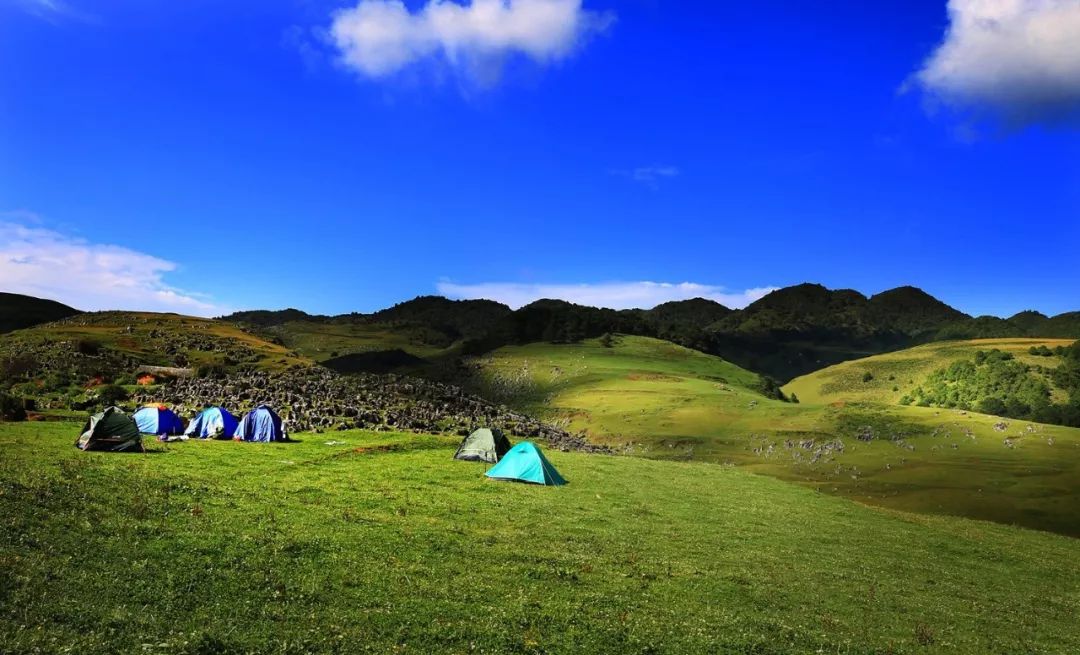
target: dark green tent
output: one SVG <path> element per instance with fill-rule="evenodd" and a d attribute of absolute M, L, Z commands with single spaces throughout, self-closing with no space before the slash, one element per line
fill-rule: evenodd
<path fill-rule="evenodd" d="M 489 463 L 496 463 L 511 449 L 511 444 L 507 437 L 498 429 L 481 428 L 476 430 L 464 439 L 453 458 L 466 461 L 481 461 Z"/>
<path fill-rule="evenodd" d="M 102 412 L 92 416 L 84 426 L 80 438 L 76 441 L 75 446 L 83 450 L 122 451 L 142 449 L 141 438 L 138 426 L 134 420 L 117 407 L 109 407 Z"/>

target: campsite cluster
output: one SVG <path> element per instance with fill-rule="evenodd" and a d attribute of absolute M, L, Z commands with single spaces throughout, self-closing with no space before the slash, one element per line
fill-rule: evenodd
<path fill-rule="evenodd" d="M 257 442 L 288 441 L 284 423 L 274 410 L 266 405 L 259 405 L 239 419 L 222 407 L 207 406 L 186 425 L 181 417 L 164 405 L 146 405 L 129 416 L 119 407 L 110 407 L 90 417 L 85 425 L 75 445 L 82 450 L 96 450 L 117 452 L 142 449 L 142 435 L 151 435 L 162 441 L 186 440 L 191 438 L 206 439 L 215 438 Z"/>
<path fill-rule="evenodd" d="M 269 443 L 288 440 L 283 421 L 271 407 L 260 405 L 246 414 L 239 420 L 226 409 L 215 406 L 205 408 L 185 426 L 182 419 L 164 405 L 147 405 L 129 416 L 118 407 L 110 407 L 90 418 L 84 426 L 75 445 L 79 450 L 120 452 L 142 450 L 142 435 L 153 435 L 162 441 L 197 439 L 230 439 L 237 441 Z M 483 462 L 495 464 L 486 474 L 489 478 L 552 486 L 565 485 L 566 481 L 550 463 L 536 445 L 526 441 L 512 447 L 508 438 L 498 429 L 480 428 L 465 437 L 454 455 L 456 460 Z"/>
<path fill-rule="evenodd" d="M 321 432 L 354 429 L 394 430 L 465 435 L 483 426 L 499 425 L 512 434 L 543 441 L 556 449 L 595 452 L 611 452 L 607 447 L 588 443 L 582 436 L 569 433 L 527 415 L 467 393 L 459 387 L 432 381 L 395 375 L 358 374 L 343 376 L 321 367 L 299 367 L 279 374 L 252 371 L 216 378 L 179 378 L 135 396 L 138 403 L 164 403 L 192 413 L 209 404 L 226 407 L 249 406 L 260 403 L 275 407 L 287 421 L 290 432 Z"/>

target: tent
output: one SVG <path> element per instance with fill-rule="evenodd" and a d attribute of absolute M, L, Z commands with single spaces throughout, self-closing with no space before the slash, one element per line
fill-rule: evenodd
<path fill-rule="evenodd" d="M 190 437 L 201 439 L 214 438 L 232 439 L 238 426 L 238 419 L 222 407 L 211 406 L 204 409 L 190 422 L 184 434 Z"/>
<path fill-rule="evenodd" d="M 92 416 L 84 426 L 79 438 L 74 445 L 84 451 L 92 450 L 113 451 L 142 450 L 141 437 L 138 426 L 132 418 L 116 407 L 109 407 L 102 412 Z"/>
<path fill-rule="evenodd" d="M 184 434 L 184 427 L 182 420 L 174 413 L 163 405 L 148 405 L 138 410 L 132 415 L 141 433 L 163 436 Z"/>
<path fill-rule="evenodd" d="M 517 481 L 543 485 L 557 486 L 567 484 L 565 480 L 544 456 L 537 446 L 529 442 L 522 442 L 515 446 L 493 467 L 487 471 L 486 476 L 493 479 Z"/>
<path fill-rule="evenodd" d="M 265 405 L 260 405 L 245 415 L 238 425 L 234 434 L 234 440 L 241 441 L 266 442 L 287 440 L 281 419 L 272 409 Z"/>
<path fill-rule="evenodd" d="M 455 459 L 467 461 L 480 461 L 495 464 L 511 449 L 511 443 L 501 431 L 497 429 L 480 428 L 474 431 L 464 439 L 454 455 Z"/>

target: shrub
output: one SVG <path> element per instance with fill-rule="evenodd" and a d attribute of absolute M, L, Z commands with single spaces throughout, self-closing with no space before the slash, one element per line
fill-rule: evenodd
<path fill-rule="evenodd" d="M 223 364 L 217 363 L 200 364 L 195 370 L 196 377 L 203 378 L 213 378 L 217 379 L 226 377 L 228 373 L 227 369 Z"/>
<path fill-rule="evenodd" d="M 88 338 L 83 338 L 76 341 L 75 344 L 76 350 L 83 355 L 91 356 L 95 356 L 99 355 L 102 349 L 102 343 L 96 339 Z"/>
<path fill-rule="evenodd" d="M 46 375 L 42 382 L 42 390 L 47 391 L 61 391 L 65 390 L 73 384 L 73 379 L 67 371 L 56 371 Z"/>
<path fill-rule="evenodd" d="M 0 379 L 13 380 L 26 377 L 32 372 L 38 369 L 38 363 L 35 357 L 28 354 L 12 356 L 0 364 Z"/>
<path fill-rule="evenodd" d="M 21 421 L 26 419 L 26 413 L 23 400 L 20 398 L 10 394 L 0 392 L 0 420 L 9 421 Z"/>
<path fill-rule="evenodd" d="M 98 388 L 97 393 L 97 402 L 102 405 L 106 406 L 115 405 L 128 399 L 129 395 L 126 389 L 120 385 L 110 384 Z"/>
<path fill-rule="evenodd" d="M 870 382 L 874 380 L 874 375 L 870 372 L 868 371 L 863 374 L 862 379 L 862 383 L 866 383 Z"/>

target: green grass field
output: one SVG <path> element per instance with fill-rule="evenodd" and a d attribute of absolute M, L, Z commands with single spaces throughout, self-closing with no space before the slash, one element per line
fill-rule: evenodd
<path fill-rule="evenodd" d="M 571 482 L 564 488 L 546 488 L 485 481 L 484 466 L 452 461 L 453 439 L 418 435 L 348 432 L 331 436 L 299 435 L 301 443 L 264 445 L 223 442 L 154 443 L 147 454 L 80 453 L 70 446 L 79 427 L 69 423 L 0 424 L 0 642 L 5 653 L 557 653 L 1066 653 L 1080 636 L 1080 568 L 1075 539 L 957 518 L 924 516 L 873 508 L 728 466 L 549 452 L 550 459 Z"/>
<path fill-rule="evenodd" d="M 536 344 L 504 348 L 478 360 L 487 393 L 509 404 L 589 434 L 596 441 L 629 447 L 629 453 L 655 459 L 692 460 L 735 465 L 869 504 L 912 511 L 973 517 L 1080 536 L 1080 429 L 1006 421 L 975 413 L 867 403 L 791 404 L 765 398 L 752 389 L 758 377 L 722 360 L 651 338 L 621 337 L 615 348 L 604 348 L 595 340 L 569 345 Z"/>
<path fill-rule="evenodd" d="M 785 393 L 795 393 L 803 403 L 822 404 L 840 401 L 847 402 L 865 401 L 889 404 L 897 404 L 901 398 L 923 382 L 931 373 L 956 361 L 971 359 L 977 351 L 997 349 L 1013 354 L 1019 362 L 1053 368 L 1060 362 L 1060 358 L 1032 356 L 1028 351 L 1033 346 L 1045 345 L 1051 348 L 1072 345 L 1073 339 L 1042 339 L 1008 338 L 941 342 L 841 363 L 792 380 L 784 388 Z M 867 372 L 872 376 L 873 380 L 863 380 Z"/>
<path fill-rule="evenodd" d="M 327 323 L 300 321 L 294 321 L 267 329 L 268 333 L 279 337 L 290 348 L 316 361 L 323 361 L 344 355 L 398 349 L 420 358 L 432 358 L 445 355 L 449 349 L 426 343 L 420 338 L 417 329 L 393 329 L 383 324 Z"/>

